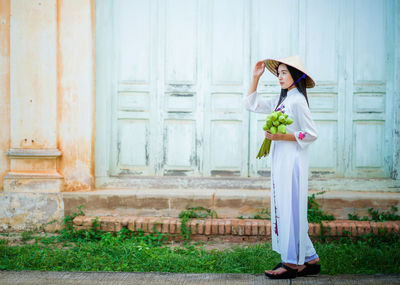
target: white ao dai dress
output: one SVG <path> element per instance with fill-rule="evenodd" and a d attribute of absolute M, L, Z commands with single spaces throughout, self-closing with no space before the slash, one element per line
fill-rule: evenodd
<path fill-rule="evenodd" d="M 318 257 L 308 234 L 307 208 L 308 186 L 308 146 L 317 139 L 318 134 L 304 95 L 299 92 L 296 87 L 287 92 L 287 96 L 276 109 L 285 112 L 293 120 L 292 124 L 287 126 L 287 133 L 293 133 L 297 141 L 272 141 L 270 153 L 271 157 L 271 220 L 272 248 L 281 255 L 282 262 L 301 265 Z M 279 100 L 279 96 L 268 100 L 259 97 L 256 91 L 242 99 L 246 109 L 253 112 L 269 114 L 274 110 Z"/>

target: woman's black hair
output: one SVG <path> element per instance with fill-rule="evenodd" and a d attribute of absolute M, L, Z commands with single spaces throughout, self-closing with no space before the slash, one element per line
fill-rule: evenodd
<path fill-rule="evenodd" d="M 306 100 L 308 107 L 309 103 L 307 95 L 306 86 L 306 78 L 303 78 L 296 83 L 295 86 L 300 93 L 303 94 Z M 294 81 L 294 82 L 300 78 L 304 73 L 295 68 L 288 65 L 286 65 L 288 69 L 288 70 L 292 77 Z M 286 97 L 287 95 L 288 89 L 281 89 L 281 92 L 278 103 L 275 109 L 277 108 Z M 278 66 L 276 69 L 278 69 L 279 65 Z"/>

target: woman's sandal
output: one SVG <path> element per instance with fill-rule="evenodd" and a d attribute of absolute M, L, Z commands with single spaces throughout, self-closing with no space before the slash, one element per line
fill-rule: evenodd
<path fill-rule="evenodd" d="M 320 272 L 321 268 L 321 265 L 319 264 L 310 264 L 306 262 L 304 263 L 305 267 L 303 270 L 299 271 L 298 270 L 297 276 L 300 277 L 310 275 L 316 275 Z"/>
<path fill-rule="evenodd" d="M 285 269 L 286 269 L 286 271 L 280 274 L 272 274 L 265 272 L 265 275 L 271 279 L 287 279 L 296 278 L 298 270 L 297 269 L 293 269 L 286 265 L 282 263 L 279 263 L 273 270 L 277 269 L 281 267 Z"/>

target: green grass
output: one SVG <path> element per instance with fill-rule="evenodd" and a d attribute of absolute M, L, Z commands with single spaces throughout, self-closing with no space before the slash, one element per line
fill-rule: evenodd
<path fill-rule="evenodd" d="M 88 239 L 82 238 L 78 241 L 61 243 L 57 237 L 36 237 L 33 244 L 27 244 L 12 246 L 6 243 L 0 243 L 0 270 L 29 270 L 62 271 L 124 271 L 147 272 L 153 271 L 164 272 L 221 273 L 245 273 L 262 274 L 265 269 L 273 267 L 280 259 L 278 254 L 272 251 L 270 243 L 241 246 L 235 246 L 222 250 L 207 250 L 202 246 L 196 246 L 187 244 L 173 247 L 166 245 L 161 237 L 154 235 L 147 236 L 142 234 L 135 235 L 125 230 L 115 235 L 108 233 L 99 234 L 94 240 L 88 233 Z M 320 242 L 313 243 L 320 257 L 322 266 L 322 274 L 348 274 L 400 273 L 400 239 L 398 235 L 384 235 L 376 237 L 370 235 L 355 241 L 345 238 L 324 243 Z"/>
<path fill-rule="evenodd" d="M 234 246 L 221 250 L 208 250 L 199 243 L 190 243 L 190 229 L 184 225 L 190 218 L 202 216 L 209 217 L 217 214 L 202 207 L 190 208 L 181 215 L 182 221 L 181 233 L 182 243 L 174 247 L 166 243 L 168 236 L 160 234 L 145 234 L 142 230 L 134 234 L 125 228 L 118 233 L 108 233 L 100 231 L 98 219 L 94 221 L 90 230 L 74 230 L 72 222 L 77 215 L 85 215 L 79 206 L 78 212 L 64 218 L 64 228 L 56 235 L 41 234 L 37 231 L 30 231 L 22 233 L 19 242 L 11 242 L 7 239 L 10 234 L 2 234 L 5 238 L 0 238 L 0 270 L 32 270 L 55 271 L 123 271 L 146 272 L 154 271 L 161 272 L 220 273 L 243 273 L 262 274 L 265 269 L 270 269 L 281 260 L 279 255 L 272 250 L 270 243 L 256 244 L 245 246 Z M 366 235 L 356 240 L 346 237 L 335 240 L 322 234 L 314 245 L 321 260 L 322 274 L 349 274 L 400 273 L 400 236 L 381 232 L 378 236 Z M 325 217 L 326 213 L 321 212 L 313 194 L 311 198 L 311 213 L 317 221 Z M 257 213 L 263 218 L 269 218 L 269 211 Z"/>

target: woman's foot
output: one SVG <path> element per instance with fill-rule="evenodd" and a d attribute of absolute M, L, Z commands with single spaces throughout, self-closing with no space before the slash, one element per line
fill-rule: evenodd
<path fill-rule="evenodd" d="M 290 268 L 289 269 L 297 270 L 298 268 L 299 267 L 295 264 L 283 263 L 284 266 L 281 265 L 281 263 L 280 263 L 272 270 L 266 270 L 265 273 L 271 275 L 279 275 L 283 274 L 289 270 L 284 267 L 285 266 Z"/>
<path fill-rule="evenodd" d="M 319 258 L 317 258 L 315 259 L 310 261 L 305 263 L 306 264 L 300 265 L 298 267 L 298 271 L 297 276 L 299 277 L 301 276 L 314 275 L 318 274 L 320 272 L 321 268 L 320 264 L 316 264 L 319 262 Z"/>
<path fill-rule="evenodd" d="M 317 258 L 306 263 L 309 264 L 315 264 L 319 262 L 319 258 L 317 256 Z M 306 266 L 306 264 L 302 264 L 304 265 L 298 265 L 298 272 L 301 272 Z"/>

